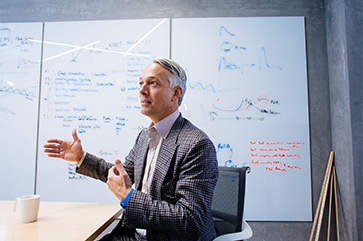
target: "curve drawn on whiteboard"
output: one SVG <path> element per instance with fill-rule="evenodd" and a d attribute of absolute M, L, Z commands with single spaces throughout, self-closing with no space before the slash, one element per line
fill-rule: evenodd
<path fill-rule="evenodd" d="M 259 58 L 258 69 L 260 72 L 265 65 L 268 68 L 275 68 L 281 71 L 283 71 L 283 70 L 280 66 L 276 65 L 270 65 L 267 59 L 266 49 L 263 46 L 260 51 Z M 234 62 L 229 62 L 226 58 L 222 56 L 220 59 L 218 69 L 219 73 L 222 69 L 229 70 L 242 69 L 241 75 L 244 71 L 243 68 L 243 64 L 242 67 L 237 66 Z M 233 47 L 233 43 L 228 42 L 224 41 L 220 48 L 221 48 L 222 51 L 227 52 L 231 51 L 231 44 Z M 256 67 L 254 66 L 256 66 L 255 62 L 250 64 L 246 64 L 246 66 Z M 240 48 L 240 49 L 245 50 L 245 48 L 241 47 Z M 243 59 L 242 55 L 241 58 Z"/>
<path fill-rule="evenodd" d="M 227 30 L 225 26 L 221 26 L 220 29 L 220 37 L 222 35 L 222 31 L 225 32 L 231 36 L 235 36 L 236 35 L 232 33 Z"/>
<path fill-rule="evenodd" d="M 214 89 L 213 85 L 209 84 L 208 85 L 204 87 L 199 81 L 198 83 L 197 83 L 194 85 L 192 86 L 189 82 L 189 86 L 191 89 L 195 89 L 198 85 L 199 86 L 203 89 L 201 90 L 211 91 L 215 93 L 216 93 L 215 89 Z"/>
<path fill-rule="evenodd" d="M 188 84 L 191 89 L 195 89 L 198 85 L 199 86 L 203 89 L 202 90 L 206 91 L 210 91 L 216 93 L 216 91 L 213 85 L 211 84 L 209 84 L 205 86 L 200 82 L 196 82 L 198 83 L 192 85 L 190 82 L 189 74 L 187 69 L 185 69 L 185 70 L 187 74 Z"/>
<path fill-rule="evenodd" d="M 236 69 L 240 69 L 240 67 L 239 67 L 232 62 L 228 62 L 227 59 L 222 56 L 220 60 L 219 65 L 218 71 L 222 71 L 221 70 L 223 66 L 223 69 L 233 70 Z"/>
<path fill-rule="evenodd" d="M 14 89 L 11 87 L 7 88 L 7 87 L 2 85 L 2 79 L 1 81 L 0 88 L 0 92 L 4 92 L 9 93 L 22 95 L 23 96 L 36 98 L 36 97 L 33 92 L 29 91 L 30 92 L 25 91 L 25 89 Z M 31 88 L 35 88 L 33 87 L 28 87 Z"/>
<path fill-rule="evenodd" d="M 264 47 L 262 47 L 260 52 L 260 56 L 259 71 L 261 70 L 262 64 L 262 58 L 264 58 L 264 62 L 267 67 L 270 68 L 277 68 L 281 71 L 283 71 L 281 67 L 277 66 L 270 66 L 268 63 L 266 55 L 266 51 Z"/>
<path fill-rule="evenodd" d="M 24 59 L 26 58 L 21 58 L 19 55 L 18 59 L 17 68 L 33 68 L 36 66 L 34 65 L 39 65 L 39 63 L 37 62 L 33 62 L 29 60 Z M 29 65 L 30 64 L 32 65 Z"/>
<path fill-rule="evenodd" d="M 235 112 L 239 111 L 250 110 L 252 106 L 253 107 L 259 111 L 260 113 L 274 115 L 279 115 L 282 113 L 273 110 L 271 109 L 261 108 L 256 106 L 256 102 L 252 102 L 254 101 L 247 99 L 249 98 L 242 99 L 240 103 L 237 108 L 231 109 L 224 109 L 216 106 L 220 99 L 218 98 L 212 106 L 213 107 L 217 110 L 224 112 Z M 262 106 L 269 104 L 275 105 L 279 105 L 280 104 L 278 100 L 269 100 L 266 95 L 262 95 L 257 98 L 257 103 Z"/>
<path fill-rule="evenodd" d="M 2 107 L 0 107 L 0 112 L 5 112 L 3 113 L 15 115 L 15 113 L 10 109 Z"/>
<path fill-rule="evenodd" d="M 205 115 L 205 111 L 204 106 L 200 104 L 198 105 L 193 106 L 192 109 L 190 106 L 189 108 L 187 104 L 184 104 L 183 106 L 185 110 L 185 113 L 184 111 L 182 112 L 186 114 L 186 117 L 191 118 L 193 116 L 195 119 L 197 115 L 198 116 L 201 122 L 206 123 L 208 117 Z"/>

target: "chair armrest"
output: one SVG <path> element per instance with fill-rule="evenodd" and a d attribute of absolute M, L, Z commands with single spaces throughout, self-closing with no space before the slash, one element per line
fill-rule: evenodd
<path fill-rule="evenodd" d="M 239 240 L 243 240 L 251 238 L 253 234 L 253 232 L 251 228 L 246 221 L 243 221 L 242 224 L 242 231 L 240 232 L 225 234 L 217 237 L 212 241 L 224 241 Z"/>

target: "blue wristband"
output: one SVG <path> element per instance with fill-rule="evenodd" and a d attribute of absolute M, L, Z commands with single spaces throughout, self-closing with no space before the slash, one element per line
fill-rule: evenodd
<path fill-rule="evenodd" d="M 127 196 L 126 197 L 121 203 L 120 201 L 120 206 L 124 209 L 126 209 L 129 199 L 134 190 L 135 189 L 131 189 Z"/>

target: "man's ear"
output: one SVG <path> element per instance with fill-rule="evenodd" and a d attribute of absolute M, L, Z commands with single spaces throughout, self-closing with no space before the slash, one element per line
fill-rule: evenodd
<path fill-rule="evenodd" d="M 173 95 L 172 100 L 173 102 L 178 101 L 183 92 L 181 87 L 179 86 L 175 86 L 173 89 Z"/>

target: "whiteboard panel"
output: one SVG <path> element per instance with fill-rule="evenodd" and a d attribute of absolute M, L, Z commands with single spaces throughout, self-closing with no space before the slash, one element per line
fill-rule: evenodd
<path fill-rule="evenodd" d="M 272 17 L 270 18 L 246 18 L 172 19 L 172 59 L 178 62 L 186 69 L 189 81 L 184 101 L 180 109 L 183 115 L 205 131 L 211 137 L 216 147 L 219 166 L 250 166 L 252 170 L 247 177 L 245 216 L 247 220 L 311 221 L 311 188 L 307 84 L 304 17 Z"/>
<path fill-rule="evenodd" d="M 36 157 L 36 146 L 38 111 L 40 73 L 40 69 L 41 45 L 30 41 L 32 39 L 41 39 L 43 23 L 0 23 L 0 200 L 12 200 L 21 195 L 34 194 L 35 169 Z"/>
<path fill-rule="evenodd" d="M 71 131 L 75 127 L 85 150 L 113 163 L 118 158 L 123 160 L 131 148 L 139 131 L 149 124 L 149 119 L 141 114 L 138 95 L 139 85 L 139 78 L 144 68 L 156 57 L 169 57 L 170 42 L 170 19 L 152 19 L 147 20 L 88 21 L 84 22 L 54 22 L 45 24 L 42 85 L 41 94 L 38 169 L 38 193 L 42 195 L 42 200 L 57 201 L 105 202 L 114 202 L 118 200 L 103 182 L 79 175 L 75 173 L 75 163 L 69 163 L 59 159 L 49 158 L 43 152 L 42 145 L 50 138 L 72 140 Z"/>

